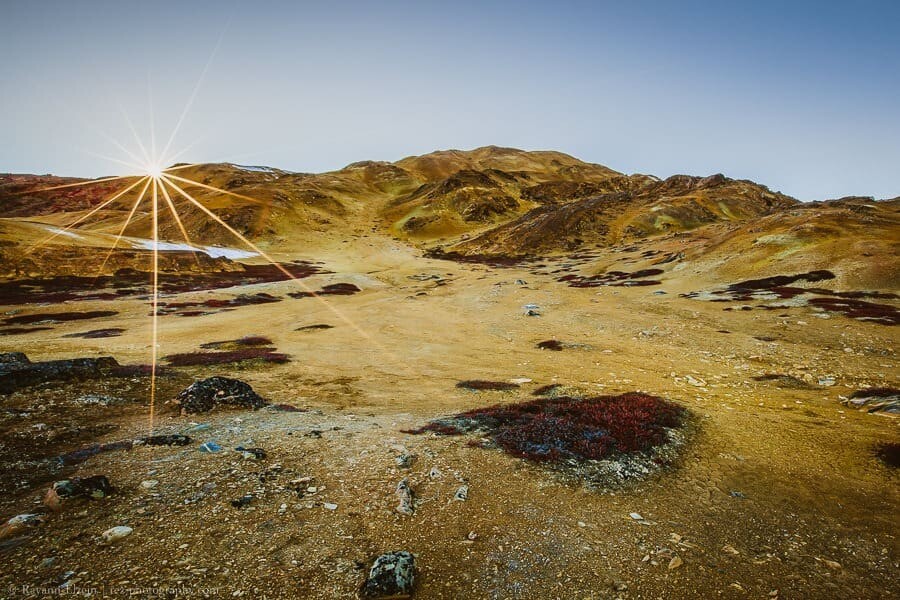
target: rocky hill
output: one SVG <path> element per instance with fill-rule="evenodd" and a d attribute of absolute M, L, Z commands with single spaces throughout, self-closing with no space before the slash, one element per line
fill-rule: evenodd
<path fill-rule="evenodd" d="M 720 174 L 705 177 L 677 175 L 664 179 L 642 174 L 628 175 L 557 152 L 521 150 L 490 146 L 469 151 L 451 150 L 404 158 L 395 162 L 362 161 L 332 172 L 312 174 L 230 164 L 183 165 L 173 172 L 178 184 L 239 232 L 266 248 L 291 252 L 324 244 L 339 244 L 354 236 L 387 235 L 433 253 L 478 258 L 510 258 L 565 253 L 586 247 L 599 248 L 676 236 L 694 270 L 739 277 L 795 270 L 835 267 L 847 271 L 853 281 L 894 285 L 898 275 L 898 202 L 852 198 L 805 204 L 752 181 L 731 179 Z M 135 180 L 124 180 L 42 191 L 46 188 L 85 180 L 29 175 L 0 175 L 0 242 L 8 249 L 41 238 L 35 227 L 59 227 L 71 223 Z M 77 236 L 59 236 L 54 243 L 86 247 L 109 246 L 131 208 L 140 188 L 135 188 L 77 227 Z M 234 237 L 188 201 L 173 193 L 172 199 L 194 244 L 234 246 Z M 142 204 L 125 233 L 134 238 L 151 237 L 150 202 Z M 182 235 L 161 196 L 161 235 L 168 240 L 182 242 Z"/>

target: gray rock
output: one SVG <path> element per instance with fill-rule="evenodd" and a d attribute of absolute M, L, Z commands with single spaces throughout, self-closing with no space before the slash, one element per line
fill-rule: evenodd
<path fill-rule="evenodd" d="M 385 599 L 390 598 L 407 598 L 411 597 L 415 579 L 415 567 L 413 554 L 405 551 L 397 551 L 381 555 L 375 559 L 363 588 L 361 595 L 365 598 Z"/>
<path fill-rule="evenodd" d="M 399 502 L 396 511 L 407 516 L 411 516 L 414 512 L 414 495 L 407 478 L 403 478 L 398 484 L 395 492 Z"/>

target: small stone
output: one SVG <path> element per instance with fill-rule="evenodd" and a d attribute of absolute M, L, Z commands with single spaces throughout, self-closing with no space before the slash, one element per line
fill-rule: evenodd
<path fill-rule="evenodd" d="M 689 374 L 685 376 L 685 380 L 690 384 L 696 387 L 703 387 L 707 385 L 707 384 L 704 380 L 695 378 Z"/>
<path fill-rule="evenodd" d="M 105 531 L 101 536 L 103 543 L 109 544 L 117 542 L 129 536 L 133 531 L 132 527 L 125 526 L 115 526 Z"/>
<path fill-rule="evenodd" d="M 414 513 L 414 495 L 407 478 L 403 478 L 397 485 L 395 492 L 399 503 L 395 510 L 399 513 L 410 516 Z"/>
<path fill-rule="evenodd" d="M 334 511 L 338 508 L 337 504 L 325 502 L 324 504 L 323 502 L 323 507 L 328 510 Z"/>
<path fill-rule="evenodd" d="M 231 505 L 236 508 L 242 508 L 250 505 L 255 497 L 251 494 L 246 494 L 238 499 L 231 501 Z"/>
<path fill-rule="evenodd" d="M 385 598 L 407 598 L 411 596 L 415 580 L 415 567 L 413 554 L 405 551 L 400 551 L 384 554 L 376 558 L 370 570 L 362 591 L 363 597 L 376 599 Z"/>
<path fill-rule="evenodd" d="M 254 447 L 246 448 L 242 446 L 239 446 L 234 449 L 241 453 L 244 459 L 258 460 L 262 460 L 267 457 L 267 453 L 261 448 Z"/>
<path fill-rule="evenodd" d="M 739 555 L 740 553 L 737 549 L 730 545 L 725 545 L 722 549 L 723 552 L 734 555 Z"/>
<path fill-rule="evenodd" d="M 157 480 L 145 480 L 140 483 L 141 487 L 145 489 L 152 489 L 156 487 L 159 483 L 159 481 Z"/>
<path fill-rule="evenodd" d="M 46 520 L 45 516 L 38 514 L 20 514 L 9 519 L 0 529 L 0 539 L 5 539 L 16 535 L 23 530 L 29 527 L 35 527 L 41 524 Z"/>
<path fill-rule="evenodd" d="M 840 570 L 842 569 L 842 565 L 838 562 L 831 560 L 827 559 L 823 559 L 823 563 L 830 569 L 835 570 Z"/>
<path fill-rule="evenodd" d="M 644 519 L 639 513 L 633 512 L 628 515 L 632 518 L 631 519 L 639 521 L 644 520 Z"/>
<path fill-rule="evenodd" d="M 415 455 L 404 453 L 395 458 L 395 462 L 398 468 L 410 468 L 415 459 Z"/>
<path fill-rule="evenodd" d="M 683 561 L 680 557 L 676 555 L 669 561 L 668 566 L 668 570 L 673 570 L 678 568 L 683 565 Z"/>
<path fill-rule="evenodd" d="M 457 489 L 454 495 L 454 500 L 459 501 L 466 501 L 468 497 L 468 485 L 463 485 Z"/>

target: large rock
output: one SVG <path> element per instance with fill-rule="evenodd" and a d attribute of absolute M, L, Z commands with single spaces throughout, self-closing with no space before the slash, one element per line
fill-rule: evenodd
<path fill-rule="evenodd" d="M 187 414 L 207 412 L 213 409 L 217 404 L 224 404 L 256 410 L 269 404 L 255 392 L 249 384 L 236 379 L 215 376 L 195 382 L 177 395 L 176 401 L 181 404 L 182 412 Z"/>
<path fill-rule="evenodd" d="M 62 381 L 92 379 L 100 378 L 108 375 L 121 365 L 112 357 L 82 358 L 36 362 L 31 362 L 26 355 L 20 352 L 0 353 L 0 394 L 9 394 L 20 389 L 51 381 Z"/>
<path fill-rule="evenodd" d="M 412 594 L 414 584 L 415 572 L 414 558 L 411 553 L 404 551 L 398 551 L 381 555 L 375 559 L 363 588 L 361 595 L 365 598 L 385 599 L 390 598 L 409 598 Z"/>

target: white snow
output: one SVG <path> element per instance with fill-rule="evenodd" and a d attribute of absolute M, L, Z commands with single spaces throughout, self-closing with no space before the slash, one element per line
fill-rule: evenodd
<path fill-rule="evenodd" d="M 198 251 L 204 253 L 213 258 L 217 258 L 222 257 L 230 259 L 241 259 L 257 256 L 256 252 L 247 251 L 235 248 L 220 247 L 214 246 L 194 246 L 184 243 L 179 243 L 160 241 L 157 248 L 161 251 Z M 154 241 L 149 239 L 131 238 L 129 240 L 134 247 L 149 250 L 154 249 Z"/>
<path fill-rule="evenodd" d="M 233 167 L 243 170 L 248 171 L 254 172 L 271 173 L 275 170 L 269 167 L 248 165 L 244 165 L 232 164 Z"/>
<path fill-rule="evenodd" d="M 57 227 L 48 225 L 42 225 L 46 230 L 56 235 L 60 235 L 68 237 L 75 239 L 82 239 L 82 236 L 72 232 L 73 231 L 68 231 L 62 228 Z"/>

